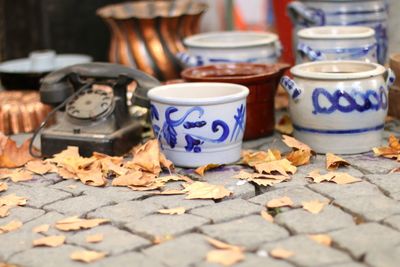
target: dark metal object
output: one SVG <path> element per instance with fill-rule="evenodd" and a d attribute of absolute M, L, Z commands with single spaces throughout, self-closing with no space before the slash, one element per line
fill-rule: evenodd
<path fill-rule="evenodd" d="M 49 156 L 55 154 L 69 146 L 78 146 L 81 154 L 89 157 L 94 151 L 112 155 L 121 155 L 127 152 L 134 145 L 140 141 L 142 129 L 141 123 L 129 113 L 127 105 L 127 86 L 134 80 L 137 84 L 132 101 L 136 104 L 143 106 L 148 106 L 147 91 L 152 88 L 159 85 L 158 81 L 145 73 L 119 65 L 106 63 L 88 63 L 73 66 L 52 73 L 45 77 L 40 88 L 40 94 L 42 102 L 54 105 L 60 104 L 76 90 L 90 83 L 95 84 L 74 97 L 66 106 L 66 111 L 57 124 L 43 131 L 41 137 L 42 155 Z"/>

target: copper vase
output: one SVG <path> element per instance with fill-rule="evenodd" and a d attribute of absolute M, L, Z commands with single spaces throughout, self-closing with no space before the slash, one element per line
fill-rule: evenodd
<path fill-rule="evenodd" d="M 103 7 L 97 10 L 97 14 L 103 18 L 110 28 L 112 34 L 109 55 L 109 61 L 137 68 L 157 78 L 162 81 L 179 78 L 182 68 L 178 60 L 175 55 L 184 50 L 183 39 L 188 36 L 198 33 L 200 18 L 207 8 L 207 4 L 195 2 L 190 0 L 182 0 L 178 1 L 145 1 L 129 2 L 113 5 Z"/>

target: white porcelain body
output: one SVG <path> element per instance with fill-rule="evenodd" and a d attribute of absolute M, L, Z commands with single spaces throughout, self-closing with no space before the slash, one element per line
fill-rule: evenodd
<path fill-rule="evenodd" d="M 298 40 L 296 58 L 296 64 L 299 64 L 312 61 L 331 60 L 356 60 L 368 62 L 377 62 L 377 44 L 374 30 L 370 28 L 366 27 L 340 26 L 326 26 L 324 27 L 312 27 L 300 30 L 297 34 L 298 36 Z"/>
<path fill-rule="evenodd" d="M 246 107 L 246 98 L 249 92 L 248 88 L 240 85 L 225 83 L 182 83 L 156 87 L 149 91 L 148 96 L 151 102 L 151 117 L 154 134 L 159 138 L 162 150 L 165 154 L 175 165 L 185 167 L 196 167 L 211 163 L 222 164 L 232 163 L 240 159 L 243 134 L 245 129 Z"/>
<path fill-rule="evenodd" d="M 388 40 L 387 28 L 388 24 L 388 7 L 385 0 L 303 0 L 291 2 L 288 7 L 288 13 L 295 25 L 294 34 L 294 47 L 297 47 L 296 34 L 300 29 L 316 26 L 365 26 L 375 29 L 376 37 L 378 44 L 378 62 L 382 64 L 386 61 L 387 56 Z"/>
<path fill-rule="evenodd" d="M 276 63 L 281 54 L 281 45 L 276 34 L 271 33 L 259 32 L 248 32 L 233 31 L 229 32 L 216 32 L 199 34 L 188 37 L 184 40 L 187 52 L 178 54 L 178 57 L 186 67 L 209 65 L 221 63 Z"/>
<path fill-rule="evenodd" d="M 385 80 L 386 71 L 384 67 L 378 64 L 353 61 L 326 61 L 320 62 L 305 63 L 292 68 L 293 80 L 287 77 L 282 78 L 281 83 L 291 96 L 289 103 L 289 109 L 295 130 L 293 135 L 300 140 L 308 144 L 318 153 L 325 153 L 329 152 L 341 154 L 352 154 L 370 151 L 373 147 L 381 145 L 383 128 L 388 109 L 388 88 L 394 81 L 393 73 L 389 70 L 387 80 Z"/>

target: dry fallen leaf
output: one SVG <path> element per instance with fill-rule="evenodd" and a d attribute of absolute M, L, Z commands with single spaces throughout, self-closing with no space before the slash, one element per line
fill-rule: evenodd
<path fill-rule="evenodd" d="M 7 206 L 11 207 L 16 206 L 22 206 L 26 205 L 27 201 L 27 198 L 23 197 L 20 197 L 14 194 L 10 194 L 2 197 L 0 197 L 0 206 Z"/>
<path fill-rule="evenodd" d="M 0 262 L 0 267 L 20 267 L 20 266 L 13 264 L 8 263 Z"/>
<path fill-rule="evenodd" d="M 334 175 L 334 177 L 331 181 L 337 184 L 349 184 L 358 182 L 362 181 L 361 179 L 357 178 L 354 177 L 349 174 L 340 172 L 336 172 L 332 173 Z"/>
<path fill-rule="evenodd" d="M 276 208 L 288 206 L 290 207 L 293 206 L 294 203 L 293 202 L 289 197 L 285 196 L 285 197 L 274 199 L 271 200 L 267 202 L 266 206 L 269 208 Z"/>
<path fill-rule="evenodd" d="M 3 192 L 7 190 L 8 188 L 8 187 L 7 183 L 3 182 L 0 182 L 0 192 Z"/>
<path fill-rule="evenodd" d="M 12 168 L 19 167 L 25 165 L 29 161 L 34 159 L 29 152 L 29 148 L 30 140 L 26 140 L 20 147 L 17 147 L 16 142 L 11 139 L 0 132 L 0 168 Z"/>
<path fill-rule="evenodd" d="M 309 235 L 308 237 L 313 240 L 323 245 L 327 246 L 331 246 L 332 242 L 332 238 L 328 235 L 324 234 L 318 234 L 316 235 Z"/>
<path fill-rule="evenodd" d="M 262 151 L 260 151 L 254 152 L 246 150 L 242 152 L 242 160 L 243 164 L 245 164 L 251 167 L 253 167 L 257 164 L 273 161 L 280 160 L 281 158 L 281 154 L 279 150 L 275 150 L 274 149 L 270 150 L 266 151 L 268 152 Z"/>
<path fill-rule="evenodd" d="M 52 171 L 53 170 L 53 166 L 51 163 L 38 160 L 33 160 L 35 161 L 30 161 L 26 164 L 25 165 L 25 169 L 33 173 L 35 173 L 41 175 L 45 174 Z"/>
<path fill-rule="evenodd" d="M 1 169 L 0 170 L 0 179 L 4 179 L 9 178 L 11 174 L 15 172 L 15 170 L 13 169 L 3 168 Z"/>
<path fill-rule="evenodd" d="M 295 150 L 286 155 L 286 159 L 290 161 L 294 166 L 300 166 L 309 164 L 312 156 L 312 154 L 310 150 Z"/>
<path fill-rule="evenodd" d="M 17 170 L 12 174 L 10 176 L 11 180 L 16 183 L 19 182 L 27 181 L 32 179 L 33 177 L 33 176 L 32 172 L 24 170 L 20 169 L 22 170 Z"/>
<path fill-rule="evenodd" d="M 2 218 L 7 217 L 10 213 L 10 207 L 8 206 L 1 206 L 0 209 L 0 218 Z"/>
<path fill-rule="evenodd" d="M 133 158 L 130 162 L 125 165 L 130 168 L 134 165 L 138 166 L 144 170 L 157 175 L 161 172 L 160 155 L 159 143 L 157 139 L 153 139 L 148 141 L 143 145 L 136 149 L 133 154 Z"/>
<path fill-rule="evenodd" d="M 70 254 L 70 257 L 72 260 L 85 262 L 86 263 L 90 263 L 101 259 L 105 257 L 107 254 L 103 252 L 92 251 L 88 250 L 79 250 L 81 251 L 76 251 Z"/>
<path fill-rule="evenodd" d="M 103 186 L 107 184 L 107 180 L 103 177 L 103 173 L 102 173 L 101 169 L 97 169 L 95 168 L 91 170 L 86 170 L 77 172 L 77 175 L 80 180 L 83 184 L 86 184 L 92 186 Z"/>
<path fill-rule="evenodd" d="M 0 226 L 0 234 L 1 234 L 14 231 L 18 229 L 23 225 L 21 221 L 17 220 L 14 220 L 4 225 Z"/>
<path fill-rule="evenodd" d="M 86 236 L 86 242 L 89 243 L 97 243 L 101 242 L 104 238 L 104 235 L 102 234 L 94 234 L 92 235 Z"/>
<path fill-rule="evenodd" d="M 220 264 L 224 266 L 231 266 L 245 259 L 245 255 L 244 255 L 243 251 L 238 250 L 222 249 L 215 249 L 217 250 L 212 250 L 207 253 L 206 260 L 207 262 Z"/>
<path fill-rule="evenodd" d="M 294 254 L 294 253 L 288 250 L 280 248 L 277 248 L 272 250 L 268 253 L 273 257 L 279 259 L 286 259 L 293 256 Z"/>
<path fill-rule="evenodd" d="M 307 145 L 303 143 L 292 137 L 286 135 L 282 135 L 283 139 L 282 141 L 288 146 L 297 150 L 299 150 L 312 151 L 312 149 Z"/>
<path fill-rule="evenodd" d="M 162 209 L 158 210 L 158 213 L 163 214 L 176 215 L 180 215 L 185 213 L 186 209 L 183 207 L 178 207 L 176 208 L 166 209 Z"/>
<path fill-rule="evenodd" d="M 241 171 L 236 175 L 232 178 L 236 178 L 249 181 L 249 182 L 253 182 L 261 186 L 273 186 L 274 184 L 281 183 L 281 182 L 289 180 L 290 178 L 289 176 L 281 175 L 259 174 L 261 173 L 249 173 L 245 171 Z"/>
<path fill-rule="evenodd" d="M 286 114 L 281 117 L 281 118 L 275 126 L 275 129 L 281 133 L 288 135 L 290 135 L 292 134 L 294 130 L 292 122 L 290 116 Z"/>
<path fill-rule="evenodd" d="M 255 166 L 255 170 L 256 168 L 257 172 L 262 173 L 272 174 L 276 172 L 281 174 L 284 175 L 292 174 L 296 173 L 297 169 L 296 167 L 291 164 L 291 162 L 286 159 L 283 159 L 279 160 L 257 164 Z"/>
<path fill-rule="evenodd" d="M 48 231 L 50 227 L 50 225 L 48 224 L 41 224 L 43 225 L 39 225 L 33 228 L 32 231 L 32 232 L 37 233 L 44 233 Z"/>
<path fill-rule="evenodd" d="M 310 201 L 302 202 L 302 206 L 304 210 L 308 211 L 313 214 L 317 214 L 321 212 L 326 204 L 327 204 L 326 202 L 322 202 L 318 200 L 312 200 L 314 201 Z"/>
<path fill-rule="evenodd" d="M 267 212 L 268 211 L 262 210 L 260 215 L 261 215 L 262 218 L 269 222 L 273 223 L 274 222 L 274 218 Z"/>
<path fill-rule="evenodd" d="M 125 175 L 120 176 L 114 179 L 113 178 L 112 185 L 115 186 L 146 186 L 152 184 L 155 180 L 155 175 L 151 174 L 146 174 L 140 171 L 133 171 Z"/>
<path fill-rule="evenodd" d="M 377 147 L 373 148 L 373 152 L 374 152 L 376 156 L 382 156 L 386 158 L 395 159 L 399 161 L 400 159 L 400 143 L 399 139 L 394 136 L 395 135 L 390 135 L 388 142 L 389 146 L 387 147 Z"/>
<path fill-rule="evenodd" d="M 220 164 L 209 164 L 201 166 L 196 169 L 195 170 L 194 172 L 201 176 L 204 176 L 204 173 L 209 170 L 217 168 L 221 166 Z"/>
<path fill-rule="evenodd" d="M 183 191 L 185 191 L 187 195 L 185 199 L 221 199 L 228 196 L 232 194 L 232 192 L 228 190 L 222 185 L 215 185 L 204 182 L 194 182 L 194 183 L 187 185 Z"/>
<path fill-rule="evenodd" d="M 54 227 L 58 229 L 58 230 L 67 231 L 72 231 L 82 229 L 86 229 L 95 227 L 103 223 L 109 222 L 109 220 L 107 219 L 82 219 L 77 217 L 79 216 L 72 216 L 74 217 L 70 217 L 57 221 Z"/>
<path fill-rule="evenodd" d="M 326 169 L 331 171 L 336 169 L 342 166 L 348 166 L 351 164 L 347 162 L 347 161 L 340 157 L 331 153 L 327 153 L 326 156 Z"/>
<path fill-rule="evenodd" d="M 33 240 L 33 246 L 42 246 L 53 247 L 57 247 L 63 245 L 65 241 L 66 237 L 62 235 L 52 235 L 54 236 L 49 236 Z"/>
<path fill-rule="evenodd" d="M 243 251 L 244 249 L 245 248 L 229 244 L 212 238 L 207 238 L 207 241 L 213 246 L 218 249 L 223 249 L 236 250 Z"/>

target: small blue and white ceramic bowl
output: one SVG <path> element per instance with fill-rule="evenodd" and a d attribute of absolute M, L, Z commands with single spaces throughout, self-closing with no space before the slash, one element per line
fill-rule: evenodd
<path fill-rule="evenodd" d="M 249 93 L 248 87 L 227 83 L 181 83 L 161 86 L 151 89 L 148 94 L 151 104 L 150 108 L 152 125 L 155 135 L 160 141 L 162 150 L 165 154 L 175 165 L 185 167 L 196 167 L 211 163 L 222 164 L 228 164 L 239 160 L 240 156 L 246 116 L 246 98 Z"/>

